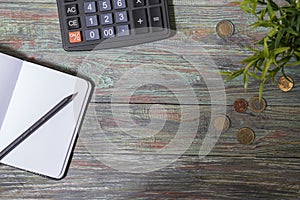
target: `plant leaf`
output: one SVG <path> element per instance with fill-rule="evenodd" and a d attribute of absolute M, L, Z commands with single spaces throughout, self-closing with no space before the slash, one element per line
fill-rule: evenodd
<path fill-rule="evenodd" d="M 284 66 L 296 66 L 300 65 L 300 61 L 298 61 L 296 62 L 288 63 Z"/>
<path fill-rule="evenodd" d="M 260 57 L 256 54 L 253 55 L 241 61 L 242 64 L 245 64 L 253 61 L 254 60 L 258 60 L 259 58 Z"/>
<path fill-rule="evenodd" d="M 259 102 L 261 102 L 263 94 L 264 87 L 265 83 L 265 81 L 263 81 L 260 83 L 259 94 Z"/>
<path fill-rule="evenodd" d="M 241 10 L 242 10 L 247 13 L 251 13 L 252 12 L 252 8 L 251 10 L 249 6 L 249 1 L 243 0 L 245 1 L 240 2 L 240 6 Z"/>
<path fill-rule="evenodd" d="M 249 72 L 248 70 L 248 74 L 253 78 L 257 80 L 260 80 L 260 77 L 254 73 L 253 72 Z"/>
<path fill-rule="evenodd" d="M 257 5 L 257 1 L 255 1 L 252 3 L 252 7 L 251 5 L 252 9 L 251 14 L 255 15 L 256 17 L 256 11 L 255 13 Z"/>
<path fill-rule="evenodd" d="M 256 22 L 250 25 L 251 26 L 254 28 L 261 27 L 270 28 L 274 28 L 277 26 L 275 24 L 269 21 L 259 21 L 257 22 Z"/>
<path fill-rule="evenodd" d="M 290 27 L 289 26 L 286 30 L 287 32 L 293 35 L 298 36 L 300 36 L 298 35 L 300 34 L 295 31 Z"/>
<path fill-rule="evenodd" d="M 299 57 L 300 57 L 300 52 L 298 51 L 294 51 L 294 54 Z"/>
<path fill-rule="evenodd" d="M 261 80 L 264 80 L 266 77 L 266 75 L 271 65 L 272 61 L 271 59 L 267 59 L 265 62 L 264 68 L 261 76 Z"/>
<path fill-rule="evenodd" d="M 277 34 L 277 28 L 273 28 L 268 34 L 267 36 L 270 38 L 271 38 L 275 35 Z"/>
<path fill-rule="evenodd" d="M 281 40 L 285 32 L 285 30 L 280 30 L 277 32 L 277 36 L 275 40 L 275 48 L 278 48 Z"/>
<path fill-rule="evenodd" d="M 242 74 L 243 74 L 244 69 L 239 69 L 241 70 L 238 70 L 234 72 L 225 79 L 225 81 L 229 81 L 241 75 Z"/>
<path fill-rule="evenodd" d="M 297 18 L 297 22 L 296 25 L 297 23 L 296 28 L 296 30 L 299 34 L 300 30 L 300 14 Z M 297 2 L 298 5 L 300 1 L 298 0 L 298 4 Z"/>
<path fill-rule="evenodd" d="M 245 74 L 244 72 L 244 89 L 248 89 L 249 76 L 247 71 Z"/>
<path fill-rule="evenodd" d="M 266 38 L 268 37 L 264 38 L 264 57 L 269 58 L 270 54 L 269 55 L 269 50 L 267 42 L 268 38 Z"/>
<path fill-rule="evenodd" d="M 269 5 L 271 6 L 273 10 L 277 11 L 279 8 L 277 4 L 272 0 L 268 0 Z"/>
<path fill-rule="evenodd" d="M 290 47 L 279 47 L 281 48 L 277 48 L 273 50 L 272 51 L 273 54 L 276 55 L 286 51 L 290 49 Z"/>
<path fill-rule="evenodd" d="M 222 71 L 218 73 L 220 73 L 220 75 L 232 75 L 234 73 L 232 72 L 226 71 Z"/>

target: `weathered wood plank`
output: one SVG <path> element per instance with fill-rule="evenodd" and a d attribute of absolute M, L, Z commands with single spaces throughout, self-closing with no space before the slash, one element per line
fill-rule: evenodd
<path fill-rule="evenodd" d="M 124 104 L 115 105 L 107 104 L 90 104 L 81 132 L 79 139 L 91 149 L 96 148 L 94 153 L 114 154 L 114 152 L 107 152 L 100 147 L 111 141 L 120 147 L 121 151 L 125 150 L 154 152 L 165 146 L 177 135 L 182 134 L 187 141 L 190 137 L 195 137 L 193 143 L 185 154 L 195 156 L 199 155 L 200 146 L 203 145 L 203 139 L 208 136 L 209 125 L 212 121 L 211 106 L 169 105 L 160 105 L 159 109 L 150 107 L 154 104 L 132 104 L 128 105 Z M 249 110 L 245 113 L 239 113 L 235 112 L 232 106 L 226 106 L 227 114 L 231 122 L 230 128 L 225 132 L 221 134 L 209 155 L 216 156 L 238 156 L 284 158 L 300 158 L 300 139 L 299 135 L 300 127 L 300 107 L 278 106 L 270 106 L 262 113 L 254 113 Z M 255 131 L 256 137 L 252 145 L 246 146 L 239 144 L 236 137 L 237 131 L 243 127 L 250 127 Z M 141 131 L 140 139 L 138 134 L 131 136 L 133 129 L 140 130 L 141 126 L 148 133 L 152 133 L 153 136 L 145 137 Z M 197 135 L 188 132 L 193 129 L 194 121 L 199 122 L 197 125 Z M 181 124 L 189 124 L 190 129 L 178 129 Z M 194 119 L 193 111 L 199 112 L 199 119 Z M 185 118 L 185 113 L 189 113 L 189 119 Z M 177 154 L 176 148 L 172 153 Z M 97 148 L 102 150 L 100 153 Z M 162 127 L 160 123 L 164 123 Z"/>
<path fill-rule="evenodd" d="M 94 160 L 89 154 L 83 154 L 84 158 L 80 157 L 80 154 L 75 154 L 73 161 L 70 167 L 69 174 L 66 178 L 58 182 L 3 166 L 0 169 L 1 183 L 0 196 L 2 199 L 21 198 L 44 198 L 59 199 L 63 197 L 69 199 L 143 199 L 147 198 L 156 199 L 166 198 L 207 199 L 243 199 L 246 194 L 248 198 L 255 199 L 297 199 L 299 195 L 300 184 L 299 179 L 299 171 L 298 160 L 292 159 L 265 158 L 221 157 L 210 157 L 208 161 L 204 162 L 190 157 L 183 157 L 175 163 L 159 171 L 145 174 L 134 174 L 115 171 Z"/>
<path fill-rule="evenodd" d="M 98 91 L 99 95 L 95 100 L 99 102 L 108 102 L 112 93 L 118 89 L 115 85 L 120 75 L 133 68 L 135 64 L 142 64 L 136 61 L 142 60 L 147 64 L 158 66 L 157 62 L 162 62 L 159 67 L 168 66 L 174 73 L 178 73 L 184 77 L 184 81 L 191 84 L 198 98 L 200 104 L 210 104 L 209 94 L 203 81 L 195 69 L 184 65 L 188 64 L 181 58 L 171 53 L 168 55 L 160 55 L 161 51 L 152 49 L 159 47 L 169 48 L 172 43 L 186 40 L 190 40 L 194 41 L 194 46 L 189 46 L 191 52 L 195 52 L 199 47 L 203 54 L 209 55 L 215 63 L 217 68 L 221 70 L 229 70 L 242 67 L 240 61 L 250 52 L 246 52 L 245 46 L 258 39 L 257 36 L 264 34 L 260 33 L 248 32 L 250 30 L 244 25 L 250 23 L 248 18 L 242 14 L 239 8 L 234 7 L 222 8 L 222 12 L 218 12 L 219 8 L 209 7 L 205 7 L 200 10 L 191 9 L 187 6 L 177 7 L 175 9 L 178 32 L 176 36 L 168 40 L 158 42 L 147 46 L 148 49 L 139 51 L 139 55 L 132 56 L 132 53 L 126 48 L 116 50 L 104 51 L 100 51 L 89 53 L 85 52 L 69 53 L 63 51 L 61 47 L 61 39 L 55 4 L 18 4 L 10 4 L 4 8 L 1 8 L 0 20 L 1 43 L 30 57 L 34 57 L 38 60 L 46 61 L 69 68 L 77 69 L 80 66 L 79 72 L 86 70 L 84 65 L 95 67 L 96 69 L 104 67 L 111 72 L 102 77 L 108 81 L 102 84 Z M 299 101 L 292 100 L 299 98 L 299 89 L 297 86 L 291 93 L 285 94 L 276 89 L 276 86 L 272 85 L 266 87 L 265 97 L 270 105 L 299 105 Z M 250 83 L 249 89 L 245 94 L 242 88 L 242 79 L 237 80 L 226 84 L 226 91 L 228 99 L 227 105 L 231 105 L 237 95 L 247 98 L 257 95 L 258 87 L 257 83 Z M 230 40 L 224 41 L 217 36 L 214 29 L 217 22 L 221 19 L 229 17 L 236 24 L 237 32 Z M 170 94 L 159 93 L 148 88 L 140 92 L 146 102 L 151 103 L 153 98 L 165 103 L 177 103 L 169 98 Z M 179 85 L 173 85 L 176 89 L 173 93 L 186 100 L 186 105 L 191 102 L 190 98 L 183 92 Z M 300 81 L 297 69 L 291 69 L 288 73 L 294 78 L 296 83 Z M 121 56 L 114 64 L 110 64 L 112 60 L 116 59 L 116 55 Z M 131 78 L 139 80 L 142 75 L 137 74 Z M 272 98 L 275 90 L 277 99 Z M 236 15 L 242 15 L 237 20 Z M 194 16 L 188 19 L 184 16 Z M 128 97 L 125 95 L 121 100 Z M 187 55 L 192 56 L 188 51 Z M 87 75 L 95 76 L 92 73 Z M 129 88 L 135 85 L 128 85 Z M 187 48 L 181 48 L 185 51 Z M 166 81 L 164 86 L 168 85 Z M 167 98 L 163 97 L 167 94 Z M 13 15 L 11 10 L 14 10 Z"/>
<path fill-rule="evenodd" d="M 88 112 L 75 151 L 68 176 L 60 182 L 53 181 L 11 168 L 2 165 L 0 169 L 1 183 L 1 191 L 0 196 L 9 198 L 13 194 L 16 199 L 20 194 L 24 198 L 33 198 L 38 196 L 42 198 L 59 197 L 66 195 L 70 198 L 75 197 L 126 198 L 139 196 L 152 197 L 166 197 L 170 195 L 166 191 L 185 197 L 202 197 L 217 198 L 226 197 L 227 193 L 221 196 L 220 191 L 231 189 L 228 195 L 239 197 L 245 194 L 255 197 L 296 197 L 299 193 L 300 183 L 298 177 L 300 172 L 298 167 L 299 157 L 299 110 L 289 107 L 270 107 L 262 114 L 254 114 L 249 112 L 245 114 L 234 113 L 229 106 L 228 113 L 233 125 L 226 133 L 222 134 L 217 144 L 211 153 L 204 160 L 200 160 L 197 153 L 199 142 L 195 141 L 187 152 L 173 164 L 156 172 L 145 174 L 130 174 L 116 171 L 98 161 L 94 158 L 98 156 L 87 150 L 84 137 L 90 136 L 84 131 L 92 132 L 96 127 L 91 125 L 89 119 L 95 117 L 92 113 Z M 241 126 L 250 126 L 256 131 L 257 138 L 253 145 L 244 146 L 237 143 L 234 132 Z M 94 105 L 103 129 L 108 133 L 117 129 L 113 122 L 108 123 L 107 120 L 119 120 L 116 118 L 112 119 L 109 105 Z M 164 141 L 158 137 L 156 140 L 144 139 L 143 147 L 127 143 L 126 147 L 136 147 L 132 150 L 139 150 L 149 148 L 158 149 L 157 141 L 161 145 Z M 201 107 L 202 114 L 199 130 L 205 130 L 209 121 L 209 107 Z M 176 122 L 178 121 L 178 107 L 166 105 L 170 119 Z M 136 111 L 135 115 L 147 120 L 144 110 Z M 118 105 L 116 116 L 121 115 L 125 105 Z M 133 184 L 137 181 L 147 183 L 147 191 L 143 191 L 145 185 Z M 189 190 L 182 186 L 189 183 L 195 185 Z M 158 185 L 164 189 L 161 194 L 157 189 Z M 275 124 L 279 121 L 288 121 L 289 123 Z M 175 182 L 175 185 L 170 186 L 168 181 Z M 103 152 L 101 156 L 107 156 L 108 152 Z M 282 116 L 282 111 L 287 114 Z M 101 147 L 101 142 L 96 144 Z M 76 193 L 69 193 L 76 190 Z M 148 105 L 138 105 L 144 107 Z M 16 189 L 21 189 L 16 193 Z M 84 182 L 81 178 L 85 177 Z M 128 157 L 129 155 L 122 155 Z"/>
<path fill-rule="evenodd" d="M 17 4 L 7 4 L 0 8 L 1 29 L 0 30 L 2 37 L 0 41 L 3 44 L 10 44 L 18 50 L 20 47 L 27 48 L 28 53 L 33 47 L 38 48 L 42 51 L 52 49 L 61 50 L 60 39 L 60 30 L 58 19 L 57 9 L 55 4 L 35 4 L 19 3 Z M 246 27 L 253 19 L 246 15 L 237 7 L 226 7 L 222 8 L 214 7 L 201 7 L 201 9 L 192 9 L 188 6 L 181 6 L 177 7 L 172 7 L 175 13 L 171 15 L 171 20 L 172 22 L 176 21 L 176 28 L 179 33 L 184 33 L 187 37 L 191 37 L 209 46 L 217 46 L 229 44 L 228 42 L 225 42 L 218 37 L 214 30 L 217 23 L 222 19 L 228 19 L 233 21 L 236 25 L 237 35 L 230 43 L 231 45 L 235 43 L 244 46 L 245 42 L 249 42 L 249 36 L 258 37 L 262 34 L 255 33 L 247 28 Z M 237 14 L 241 17 L 236 18 Z M 233 46 L 233 50 L 237 47 Z"/>
<path fill-rule="evenodd" d="M 232 1 L 228 0 L 192 0 L 168 0 L 169 5 L 182 6 L 212 6 L 228 6 L 232 5 Z M 21 0 L 23 1 L 15 0 L 2 0 L 0 3 L 30 3 L 37 4 L 35 3 L 44 4 L 56 4 L 56 1 L 54 0 Z"/>
<path fill-rule="evenodd" d="M 78 70 L 93 78 L 96 85 L 96 95 L 92 102 L 125 102 L 130 96 L 130 102 L 135 103 L 161 103 L 178 104 L 178 100 L 182 100 L 186 104 L 193 104 L 194 97 L 190 95 L 190 92 L 196 95 L 199 104 L 210 104 L 212 100 L 210 94 L 216 91 L 222 91 L 222 87 L 223 81 L 219 81 L 221 85 L 213 85 L 209 82 L 206 82 L 206 78 L 212 77 L 220 71 L 235 70 L 230 64 L 221 60 L 225 57 L 211 58 L 219 62 L 212 66 L 210 71 L 205 71 L 206 66 L 200 64 L 193 66 L 178 56 L 173 54 L 169 55 L 142 55 L 138 56 L 135 52 L 135 56 L 129 55 L 110 63 L 105 59 L 102 60 L 101 65 L 98 65 L 99 60 L 95 59 L 88 59 L 88 65 L 85 61 L 83 66 Z M 275 105 L 299 105 L 300 101 L 294 101 L 299 98 L 299 87 L 296 86 L 300 79 L 297 68 L 287 69 L 287 74 L 293 77 L 296 85 L 291 92 L 285 93 L 278 89 L 276 83 L 266 85 L 264 93 L 264 97 L 270 106 Z M 258 96 L 259 86 L 259 81 L 250 81 L 248 91 L 243 90 L 243 83 L 242 76 L 237 79 L 224 84 L 226 91 L 227 101 L 227 105 L 232 105 L 236 98 L 244 98 L 249 100 L 254 96 Z M 161 73 L 165 76 L 154 76 L 155 69 L 161 69 Z M 151 77 L 148 86 L 144 85 Z M 199 59 L 199 63 L 203 62 L 203 57 Z M 209 90 L 207 86 L 211 86 L 213 90 Z"/>

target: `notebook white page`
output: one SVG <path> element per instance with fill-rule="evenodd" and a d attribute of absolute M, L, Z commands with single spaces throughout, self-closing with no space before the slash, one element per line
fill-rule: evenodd
<path fill-rule="evenodd" d="M 2 54 L 0 54 L 0 96 L 1 100 L 0 107 L 0 129 L 1 131 L 1 126 L 3 122 L 9 103 L 15 87 L 21 68 L 22 64 L 22 60 L 15 58 Z"/>
<path fill-rule="evenodd" d="M 83 79 L 31 63 L 24 61 L 15 86 L 2 126 L 0 133 L 0 151 L 2 150 L 38 120 L 64 98 L 75 93 L 79 93 L 70 103 L 57 113 L 30 136 L 19 145 L 5 157 L 1 161 L 2 163 L 33 172 L 48 176 L 54 178 L 61 178 L 64 174 L 79 126 L 79 122 L 82 117 L 91 87 L 90 83 Z"/>

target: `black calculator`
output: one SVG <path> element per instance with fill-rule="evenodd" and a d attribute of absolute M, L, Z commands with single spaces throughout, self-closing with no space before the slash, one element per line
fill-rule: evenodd
<path fill-rule="evenodd" d="M 66 51 L 75 51 L 112 48 L 127 46 L 149 42 L 167 38 L 171 36 L 170 24 L 169 20 L 167 0 L 57 0 L 62 36 L 63 46 Z"/>

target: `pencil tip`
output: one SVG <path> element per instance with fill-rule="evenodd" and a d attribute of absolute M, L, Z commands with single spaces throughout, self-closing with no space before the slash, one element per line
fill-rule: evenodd
<path fill-rule="evenodd" d="M 72 94 L 65 98 L 68 99 L 68 102 L 74 101 L 72 100 L 77 96 L 78 92 Z"/>
<path fill-rule="evenodd" d="M 71 99 L 73 100 L 78 94 L 78 92 L 77 92 L 73 94 Z"/>

